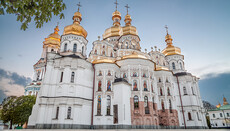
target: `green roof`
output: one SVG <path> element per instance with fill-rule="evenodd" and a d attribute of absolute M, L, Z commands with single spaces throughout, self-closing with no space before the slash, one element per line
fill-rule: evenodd
<path fill-rule="evenodd" d="M 211 109 L 207 111 L 212 111 L 225 110 L 230 110 L 230 104 L 226 104 L 228 105 L 224 105 L 218 108 L 214 109 Z"/>

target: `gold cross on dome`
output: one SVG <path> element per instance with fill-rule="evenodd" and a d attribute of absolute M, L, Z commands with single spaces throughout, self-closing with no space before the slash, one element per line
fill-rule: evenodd
<path fill-rule="evenodd" d="M 127 15 L 128 13 L 128 8 L 130 8 L 128 5 L 128 3 L 125 7 L 127 8 Z"/>
<path fill-rule="evenodd" d="M 117 9 L 117 4 L 118 6 L 117 0 L 116 1 L 114 4 L 116 4 L 116 11 Z"/>
<path fill-rule="evenodd" d="M 78 13 L 79 11 L 81 6 L 80 2 L 77 4 L 78 8 Z"/>
<path fill-rule="evenodd" d="M 168 27 L 169 26 L 165 25 L 166 31 L 168 35 Z"/>

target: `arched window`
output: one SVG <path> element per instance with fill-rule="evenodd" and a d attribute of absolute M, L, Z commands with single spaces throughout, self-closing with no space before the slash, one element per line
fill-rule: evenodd
<path fill-rule="evenodd" d="M 159 77 L 159 82 L 161 82 L 161 79 Z"/>
<path fill-rule="evenodd" d="M 55 51 L 53 50 L 55 49 L 51 49 L 51 52 Z"/>
<path fill-rule="evenodd" d="M 220 113 L 220 117 L 223 117 L 222 113 Z"/>
<path fill-rule="evenodd" d="M 151 89 L 152 93 L 154 93 L 153 86 L 153 84 L 151 84 Z"/>
<path fill-rule="evenodd" d="M 101 85 L 102 85 L 100 80 L 98 83 L 98 91 L 101 91 Z"/>
<path fill-rule="evenodd" d="M 170 94 L 170 90 L 168 86 L 167 91 L 168 96 L 172 95 Z"/>
<path fill-rule="evenodd" d="M 166 80 L 167 84 L 169 82 L 167 77 Z"/>
<path fill-rule="evenodd" d="M 64 52 L 68 51 L 67 50 L 67 42 L 64 46 Z"/>
<path fill-rule="evenodd" d="M 191 87 L 192 93 L 194 95 L 195 95 L 193 87 Z"/>
<path fill-rule="evenodd" d="M 147 74 L 143 73 L 143 77 L 146 77 L 146 75 Z"/>
<path fill-rule="evenodd" d="M 71 107 L 68 107 L 67 114 L 67 119 L 70 119 L 71 117 Z"/>
<path fill-rule="evenodd" d="M 102 74 L 101 70 L 100 70 L 98 75 L 101 76 L 102 76 Z"/>
<path fill-rule="evenodd" d="M 58 119 L 59 113 L 59 107 L 57 107 L 56 110 L 56 117 L 54 118 Z"/>
<path fill-rule="evenodd" d="M 111 91 L 111 82 L 109 81 L 107 81 L 107 91 Z"/>
<path fill-rule="evenodd" d="M 137 82 L 135 80 L 133 83 L 133 91 L 138 91 Z"/>
<path fill-rule="evenodd" d="M 190 112 L 188 112 L 188 119 L 191 120 L 192 120 L 192 117 Z"/>
<path fill-rule="evenodd" d="M 71 83 L 74 83 L 74 80 L 75 74 L 76 73 L 72 72 L 71 77 Z"/>
<path fill-rule="evenodd" d="M 137 77 L 137 73 L 135 72 L 133 72 L 133 77 Z"/>
<path fill-rule="evenodd" d="M 169 100 L 169 108 L 171 114 L 172 112 L 172 104 L 170 98 Z"/>
<path fill-rule="evenodd" d="M 108 70 L 108 76 L 111 76 L 111 72 L 112 71 Z"/>
<path fill-rule="evenodd" d="M 149 114 L 150 112 L 149 113 L 148 102 L 148 97 L 146 95 L 144 98 L 144 104 L 145 110 L 145 114 Z"/>
<path fill-rule="evenodd" d="M 113 53 L 111 51 L 111 57 L 113 57 Z"/>
<path fill-rule="evenodd" d="M 123 75 L 123 78 L 126 78 L 127 77 L 125 72 Z"/>
<path fill-rule="evenodd" d="M 227 115 L 228 118 L 230 116 L 228 112 Z"/>
<path fill-rule="evenodd" d="M 144 98 L 144 107 L 148 107 L 148 97 L 146 95 Z"/>
<path fill-rule="evenodd" d="M 175 67 L 175 63 L 173 61 L 172 64 L 172 68 L 175 69 L 177 69 Z"/>
<path fill-rule="evenodd" d="M 135 95 L 134 98 L 134 108 L 139 108 L 139 99 L 137 95 Z"/>
<path fill-rule="evenodd" d="M 97 50 L 95 48 L 94 54 L 98 55 L 97 54 Z"/>
<path fill-rule="evenodd" d="M 110 111 L 111 103 L 111 98 L 108 94 L 107 97 L 107 115 L 110 115 Z"/>
<path fill-rule="evenodd" d="M 182 67 L 182 63 L 180 61 L 180 67 L 181 71 L 183 68 Z"/>
<path fill-rule="evenodd" d="M 84 55 L 84 46 L 82 46 L 82 55 Z"/>
<path fill-rule="evenodd" d="M 215 114 L 213 114 L 213 118 L 215 118 Z"/>
<path fill-rule="evenodd" d="M 197 119 L 200 120 L 199 113 L 197 112 L 196 111 L 197 115 Z"/>
<path fill-rule="evenodd" d="M 37 80 L 39 80 L 41 72 L 39 71 L 41 70 L 38 70 L 37 75 Z"/>
<path fill-rule="evenodd" d="M 64 81 L 63 80 L 63 72 L 61 72 L 60 82 Z"/>
<path fill-rule="evenodd" d="M 102 54 L 103 55 L 105 55 L 105 51 L 103 49 Z"/>
<path fill-rule="evenodd" d="M 98 98 L 97 107 L 97 115 L 101 115 L 101 96 L 99 94 Z"/>
<path fill-rule="evenodd" d="M 144 91 L 148 91 L 147 86 L 147 84 L 145 80 L 143 86 L 144 87 Z"/>
<path fill-rule="evenodd" d="M 77 44 L 74 44 L 73 47 L 73 52 L 75 53 L 77 50 Z"/>
<path fill-rule="evenodd" d="M 187 92 L 186 87 L 183 87 L 184 96 L 185 95 L 187 95 Z"/>
<path fill-rule="evenodd" d="M 163 91 L 161 87 L 160 89 L 160 95 L 162 96 L 163 95 Z"/>
<path fill-rule="evenodd" d="M 162 110 L 164 113 L 165 109 L 165 108 L 163 100 L 161 102 Z"/>
<path fill-rule="evenodd" d="M 155 106 L 154 101 L 154 97 L 152 97 L 152 102 L 154 111 L 156 109 Z"/>

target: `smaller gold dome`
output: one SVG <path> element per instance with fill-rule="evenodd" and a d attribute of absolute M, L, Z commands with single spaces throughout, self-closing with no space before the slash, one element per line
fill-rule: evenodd
<path fill-rule="evenodd" d="M 168 71 L 170 70 L 166 67 L 156 65 L 156 71 Z"/>
<path fill-rule="evenodd" d="M 121 27 L 123 28 L 123 34 L 121 35 L 138 35 L 138 33 L 136 27 L 130 25 L 128 26 Z"/>
<path fill-rule="evenodd" d="M 77 11 L 77 12 L 74 13 L 75 18 L 76 17 L 80 17 L 81 18 L 82 17 L 81 13 Z"/>
<path fill-rule="evenodd" d="M 87 32 L 81 25 L 76 22 L 75 22 L 71 25 L 69 25 L 64 28 L 64 30 L 63 35 L 72 34 L 82 36 L 85 38 L 87 37 Z"/>
<path fill-rule="evenodd" d="M 131 19 L 131 17 L 128 13 L 125 17 L 125 19 Z"/>
<path fill-rule="evenodd" d="M 121 13 L 120 12 L 116 10 L 117 11 L 113 12 L 112 16 L 112 20 L 114 20 L 115 17 L 117 17 L 121 19 Z"/>
<path fill-rule="evenodd" d="M 181 55 L 181 49 L 178 47 L 173 46 L 173 42 L 172 44 L 173 39 L 170 37 L 172 36 L 167 33 L 167 35 L 165 37 L 165 42 L 167 43 L 167 47 L 166 48 L 162 50 L 162 52 L 165 56 L 172 55 Z"/>
<path fill-rule="evenodd" d="M 87 37 L 87 31 L 80 25 L 81 19 L 82 21 L 82 16 L 80 12 L 78 11 L 74 13 L 73 19 L 74 21 L 72 25 L 69 25 L 64 28 L 64 30 L 63 35 L 72 34 L 82 36 L 85 38 Z"/>
<path fill-rule="evenodd" d="M 130 15 L 128 13 L 125 17 L 124 23 L 125 21 L 125 26 L 123 28 L 123 35 L 138 35 L 136 27 L 132 26 L 131 23 L 132 20 Z"/>
<path fill-rule="evenodd" d="M 59 34 L 58 33 L 59 29 L 57 25 L 55 29 L 54 28 L 54 33 L 52 33 L 48 36 L 49 37 L 44 39 L 46 40 L 42 43 L 47 46 L 53 46 L 51 45 L 60 47 L 60 38 L 61 38 Z"/>
<path fill-rule="evenodd" d="M 110 63 L 114 64 L 115 62 L 115 60 L 109 59 L 97 59 L 92 62 L 94 64 L 106 63 Z"/>
<path fill-rule="evenodd" d="M 126 59 L 149 59 L 143 55 L 139 54 L 138 54 L 134 52 L 135 53 L 133 53 L 130 55 L 123 56 L 121 59 L 123 60 Z"/>

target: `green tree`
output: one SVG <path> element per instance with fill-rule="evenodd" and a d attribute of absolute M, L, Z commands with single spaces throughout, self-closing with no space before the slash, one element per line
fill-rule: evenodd
<path fill-rule="evenodd" d="M 41 28 L 45 22 L 47 22 L 46 23 L 50 21 L 53 15 L 58 16 L 59 16 L 60 20 L 64 18 L 64 14 L 62 12 L 65 8 L 66 10 L 66 6 L 63 2 L 63 0 L 1 0 L 0 7 L 0 15 L 4 15 L 6 13 L 5 12 L 9 14 L 15 14 L 17 17 L 17 21 L 19 21 L 22 23 L 21 28 L 21 30 L 26 30 L 28 27 L 28 25 L 31 21 L 33 19 L 37 28 Z"/>
<path fill-rule="evenodd" d="M 16 96 L 11 96 L 9 97 L 8 97 L 4 99 L 2 104 L 3 106 L 2 110 L 1 111 L 1 119 L 3 120 L 3 124 L 4 123 L 10 122 L 10 129 L 12 129 L 12 125 L 14 124 L 15 117 L 15 113 L 14 115 L 15 111 L 16 103 L 14 102 L 18 99 L 17 98 Z"/>
<path fill-rule="evenodd" d="M 12 125 L 15 124 L 19 124 L 21 125 L 28 121 L 28 119 L 32 111 L 32 108 L 35 103 L 36 99 L 36 97 L 34 96 L 22 96 L 18 97 L 14 96 L 11 96 L 4 99 L 3 104 L 3 108 L 1 112 L 1 119 L 2 119 L 4 123 L 10 122 L 10 129 L 12 129 Z"/>
<path fill-rule="evenodd" d="M 14 123 L 19 124 L 20 124 L 20 125 L 28 122 L 28 119 L 31 114 L 33 105 L 35 104 L 36 98 L 35 96 L 21 96 L 20 98 L 19 96 L 15 102 L 17 106 L 15 108 L 15 113 L 13 114 L 17 115 L 14 117 L 16 117 Z"/>

